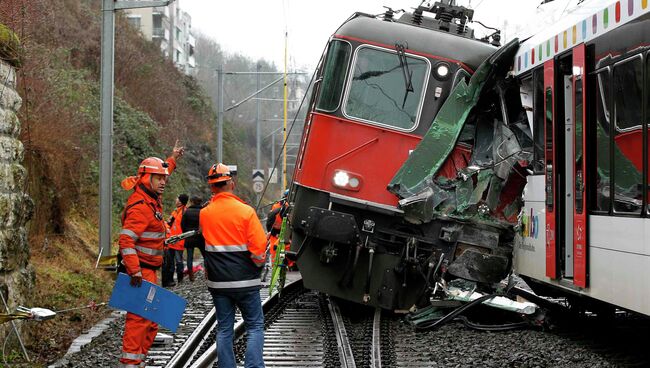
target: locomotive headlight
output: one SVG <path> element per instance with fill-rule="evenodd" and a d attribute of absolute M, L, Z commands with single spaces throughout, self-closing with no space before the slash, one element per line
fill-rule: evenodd
<path fill-rule="evenodd" d="M 348 185 L 350 180 L 349 174 L 343 171 L 336 171 L 333 180 L 335 185 L 340 187 L 344 187 Z M 358 184 L 358 179 L 357 182 Z"/>
<path fill-rule="evenodd" d="M 363 182 L 363 178 L 358 174 L 342 170 L 335 170 L 332 183 L 335 187 L 351 191 L 359 191 L 362 186 Z"/>
<path fill-rule="evenodd" d="M 437 68 L 436 71 L 437 75 L 441 78 L 445 78 L 448 76 L 449 72 L 449 68 L 448 66 L 444 64 L 440 64 Z"/>

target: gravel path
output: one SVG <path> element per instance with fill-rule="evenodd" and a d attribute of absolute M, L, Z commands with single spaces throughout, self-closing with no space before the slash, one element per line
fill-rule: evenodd
<path fill-rule="evenodd" d="M 71 368 L 74 367 L 117 367 L 121 351 L 122 335 L 124 326 L 125 312 L 122 316 L 110 323 L 108 328 L 99 336 L 95 337 L 90 343 L 82 348 L 80 352 L 65 358 L 61 361 L 57 362 L 59 367 Z M 205 310 L 206 314 L 212 307 L 211 299 L 202 272 L 197 274 L 196 281 L 192 283 L 187 280 L 170 290 L 184 298 L 188 301 L 187 309 L 200 310 Z M 171 334 L 169 330 L 161 328 L 160 332 Z M 146 364 L 153 366 L 150 359 Z"/>
<path fill-rule="evenodd" d="M 529 330 L 523 330 L 500 332 L 485 332 L 468 329 L 464 325 L 455 322 L 444 326 L 436 331 L 415 332 L 411 326 L 395 321 L 392 326 L 397 366 L 404 367 L 469 367 L 473 366 L 494 367 L 614 367 L 602 357 L 580 344 L 551 333 Z"/>

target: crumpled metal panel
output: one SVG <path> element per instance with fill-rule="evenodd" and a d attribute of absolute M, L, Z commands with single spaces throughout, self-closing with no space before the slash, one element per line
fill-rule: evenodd
<path fill-rule="evenodd" d="M 528 127 L 519 121 L 509 126 L 505 125 L 500 108 L 489 103 L 481 103 L 481 111 L 474 111 L 485 94 L 488 102 L 495 98 L 493 90 L 497 82 L 505 77 L 511 62 L 511 58 L 518 48 L 518 41 L 514 40 L 499 50 L 481 65 L 467 85 L 461 81 L 445 102 L 427 134 L 390 182 L 388 189 L 401 198 L 399 205 L 404 211 L 406 220 L 415 223 L 426 223 L 436 218 L 453 219 L 491 225 L 500 228 L 508 228 L 512 225 L 506 221 L 518 207 L 508 203 L 499 203 L 503 198 L 502 193 L 515 166 L 519 161 L 528 159 L 531 154 L 521 145 L 532 146 L 526 139 L 531 137 L 530 132 L 520 130 Z M 437 174 L 458 142 L 461 132 L 465 136 L 474 131 L 472 155 L 468 167 L 458 170 L 456 178 L 448 178 Z M 508 214 L 499 213 L 507 210 Z M 470 140 L 465 137 L 463 142 Z M 512 201 L 512 195 L 507 199 Z"/>
<path fill-rule="evenodd" d="M 434 176 L 452 151 L 462 130 L 465 120 L 478 99 L 478 95 L 490 70 L 486 67 L 481 67 L 470 80 L 469 86 L 462 79 L 456 86 L 441 108 L 429 130 L 422 140 L 390 182 L 388 186 L 388 190 L 402 198 L 406 198 L 418 194 L 427 188 L 426 179 Z"/>

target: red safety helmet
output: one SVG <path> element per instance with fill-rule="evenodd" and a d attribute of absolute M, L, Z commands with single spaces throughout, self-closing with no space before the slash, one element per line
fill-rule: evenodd
<path fill-rule="evenodd" d="M 169 175 L 168 169 L 168 164 L 159 158 L 155 157 L 150 157 L 143 160 L 140 165 L 138 169 L 138 175 L 141 176 L 145 174 L 152 174 Z"/>
<path fill-rule="evenodd" d="M 210 169 L 207 176 L 208 184 L 212 184 L 227 181 L 232 179 L 232 177 L 229 167 L 221 163 L 213 165 Z"/>

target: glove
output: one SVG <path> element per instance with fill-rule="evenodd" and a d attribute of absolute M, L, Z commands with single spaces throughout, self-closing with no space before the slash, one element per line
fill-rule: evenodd
<path fill-rule="evenodd" d="M 142 283 L 142 274 L 139 270 L 138 272 L 132 275 L 131 274 L 130 284 L 131 286 L 136 287 L 140 287 Z"/>

